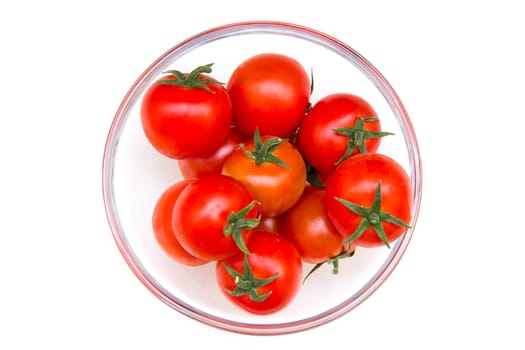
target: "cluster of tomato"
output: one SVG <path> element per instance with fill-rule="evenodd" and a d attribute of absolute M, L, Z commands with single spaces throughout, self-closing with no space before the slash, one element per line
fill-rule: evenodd
<path fill-rule="evenodd" d="M 157 201 L 153 214 L 153 233 L 162 250 L 176 261 L 189 266 L 197 266 L 212 262 L 216 264 L 216 280 L 223 294 L 235 304 L 252 313 L 265 314 L 276 312 L 290 303 L 299 290 L 303 276 L 303 262 L 316 265 L 310 272 L 327 262 L 337 267 L 339 259 L 351 256 L 356 247 L 388 246 L 405 232 L 411 219 L 411 187 L 409 177 L 395 160 L 377 152 L 382 137 L 391 134 L 381 130 L 381 123 L 372 106 L 361 97 L 347 93 L 336 93 L 325 96 L 312 105 L 310 101 L 313 85 L 305 69 L 293 58 L 281 54 L 263 53 L 249 58 L 238 65 L 226 83 L 217 82 L 211 75 L 211 64 L 199 67 L 189 73 L 172 70 L 149 87 L 143 98 L 141 109 L 141 121 L 147 139 L 158 152 L 177 161 L 183 178 L 165 190 Z"/>

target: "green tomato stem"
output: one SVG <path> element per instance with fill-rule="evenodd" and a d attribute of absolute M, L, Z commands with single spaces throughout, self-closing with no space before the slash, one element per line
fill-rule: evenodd
<path fill-rule="evenodd" d="M 214 79 L 201 79 L 201 74 L 207 74 L 212 72 L 212 63 L 206 65 L 197 67 L 192 71 L 188 74 L 185 74 L 180 71 L 176 70 L 169 70 L 162 73 L 170 74 L 174 77 L 169 77 L 165 79 L 161 79 L 157 81 L 157 83 L 195 89 L 203 89 L 211 93 L 216 93 L 208 87 L 207 83 L 219 84 L 223 85 L 224 84 Z"/>
<path fill-rule="evenodd" d="M 236 297 L 248 294 L 251 300 L 258 302 L 262 302 L 270 296 L 271 292 L 259 295 L 257 289 L 270 283 L 276 279 L 279 275 L 278 273 L 267 278 L 259 279 L 254 276 L 253 272 L 248 260 L 248 257 L 245 253 L 243 262 L 244 270 L 244 274 L 242 274 L 232 268 L 224 262 L 222 263 L 229 275 L 233 277 L 236 285 L 236 288 L 232 290 L 225 288 L 226 292 L 235 297 Z"/>
<path fill-rule="evenodd" d="M 283 161 L 277 157 L 273 154 L 279 145 L 280 145 L 288 140 L 276 137 L 273 137 L 269 139 L 263 144 L 261 138 L 258 128 L 256 128 L 254 134 L 253 140 L 254 146 L 254 151 L 250 151 L 245 148 L 244 144 L 241 144 L 241 148 L 246 156 L 254 160 L 256 165 L 260 166 L 265 163 L 273 163 L 278 165 L 286 169 L 289 169 L 289 166 Z"/>
<path fill-rule="evenodd" d="M 341 135 L 348 137 L 347 147 L 343 155 L 334 165 L 337 166 L 350 156 L 356 148 L 362 153 L 369 152 L 366 148 L 365 142 L 367 139 L 384 137 L 384 136 L 393 135 L 393 133 L 389 132 L 382 132 L 372 131 L 364 129 L 364 122 L 377 122 L 380 120 L 376 117 L 365 117 L 363 118 L 358 118 L 355 122 L 353 127 L 335 128 L 332 130 Z"/>
<path fill-rule="evenodd" d="M 362 219 L 359 225 L 352 235 L 345 240 L 342 244 L 347 244 L 358 238 L 371 226 L 383 243 L 390 249 L 390 246 L 383 228 L 383 223 L 384 221 L 393 223 L 401 227 L 410 228 L 410 226 L 398 218 L 388 213 L 381 211 L 381 181 L 379 181 L 374 194 L 374 199 L 370 208 L 363 207 L 349 201 L 336 197 L 335 199 L 345 206 L 349 210 L 362 217 Z"/>
<path fill-rule="evenodd" d="M 243 239 L 242 235 L 243 231 L 255 228 L 259 225 L 261 217 L 255 218 L 246 218 L 247 214 L 253 209 L 253 207 L 258 203 L 254 200 L 247 205 L 238 212 L 234 212 L 228 215 L 227 222 L 223 229 L 224 236 L 231 236 L 238 247 L 242 252 L 246 254 L 251 254 L 247 247 Z"/>

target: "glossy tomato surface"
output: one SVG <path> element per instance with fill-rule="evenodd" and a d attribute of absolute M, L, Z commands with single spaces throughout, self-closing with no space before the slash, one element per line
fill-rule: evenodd
<path fill-rule="evenodd" d="M 328 180 L 326 187 L 326 201 L 327 213 L 337 230 L 342 234 L 345 239 L 351 237 L 366 220 L 370 223 L 378 218 L 371 215 L 363 217 L 346 207 L 339 199 L 350 202 L 356 205 L 367 209 L 372 207 L 380 184 L 380 212 L 389 214 L 400 220 L 405 224 L 409 224 L 411 219 L 413 194 L 409 176 L 401 166 L 393 159 L 385 155 L 377 153 L 363 153 L 348 158 L 335 169 Z M 353 241 L 356 245 L 364 247 L 376 247 L 384 244 L 377 232 L 372 227 L 368 227 L 358 238 Z M 408 228 L 383 220 L 380 225 L 384 231 L 388 243 L 392 242 L 401 236 Z"/>
<path fill-rule="evenodd" d="M 160 196 L 155 205 L 152 217 L 152 224 L 154 236 L 161 249 L 172 259 L 182 264 L 190 266 L 199 266 L 207 263 L 209 261 L 200 259 L 190 254 L 181 246 L 176 237 L 172 223 L 172 215 L 174 206 L 180 194 L 192 180 L 182 180 L 168 187 Z"/>
<path fill-rule="evenodd" d="M 310 96 L 310 80 L 306 72 L 299 62 L 288 56 L 275 53 L 263 53 L 249 58 L 240 64 L 233 72 L 227 84 L 227 89 L 231 97 L 234 123 L 241 133 L 248 137 L 252 136 L 257 127 L 262 135 L 269 134 L 286 138 L 292 138 L 308 107 Z"/>
<path fill-rule="evenodd" d="M 301 123 L 297 138 L 297 145 L 307 162 L 320 173 L 330 173 L 342 159 L 351 143 L 357 144 L 362 142 L 367 152 L 374 152 L 378 149 L 380 142 L 380 137 L 373 137 L 367 138 L 367 133 L 381 131 L 381 125 L 376 112 L 366 100 L 356 95 L 345 93 L 335 93 L 324 97 L 314 104 Z M 350 137 L 336 130 L 343 128 L 354 128 L 359 117 L 368 120 L 375 117 L 377 121 L 364 121 L 361 130 L 355 130 Z M 358 146 L 353 146 L 348 155 L 360 153 Z"/>
<path fill-rule="evenodd" d="M 227 138 L 223 144 L 216 150 L 214 154 L 209 157 L 201 158 L 192 158 L 182 159 L 177 162 L 181 173 L 185 179 L 197 178 L 204 175 L 219 174 L 221 173 L 223 164 L 225 159 L 235 148 L 237 146 L 245 140 L 234 128 L 231 128 Z"/>
<path fill-rule="evenodd" d="M 338 232 L 327 215 L 325 204 L 325 191 L 322 189 L 312 188 L 305 191 L 297 203 L 284 214 L 284 226 L 283 235 L 296 247 L 304 262 L 314 264 L 320 263 L 339 254 L 344 250 L 343 237 Z"/>
<path fill-rule="evenodd" d="M 300 197 L 305 187 L 306 181 L 306 168 L 302 157 L 297 148 L 287 141 L 280 144 L 273 153 L 274 156 L 283 162 L 286 166 L 272 162 L 267 161 L 257 165 L 255 160 L 247 156 L 244 150 L 251 152 L 255 149 L 253 139 L 244 144 L 244 149 L 240 147 L 234 150 L 225 160 L 222 173 L 232 177 L 243 183 L 258 203 L 259 212 L 265 217 L 271 217 L 279 215 L 283 213 L 291 207 Z M 260 137 L 263 143 L 275 137 L 267 135 Z"/>
<path fill-rule="evenodd" d="M 234 304 L 251 313 L 258 314 L 269 314 L 274 313 L 284 308 L 291 303 L 297 294 L 301 285 L 302 275 L 302 264 L 300 255 L 292 244 L 282 236 L 271 232 L 255 230 L 248 244 L 251 254 L 247 255 L 241 253 L 222 261 L 216 263 L 216 277 L 219 288 L 228 300 Z M 238 286 L 236 279 L 227 271 L 226 266 L 241 274 L 245 274 L 245 255 L 254 277 L 258 279 L 264 279 L 274 277 L 273 281 L 261 287 L 255 288 L 258 296 L 268 296 L 262 301 L 254 301 L 248 293 L 237 296 L 231 294 Z"/>
<path fill-rule="evenodd" d="M 144 132 L 151 145 L 160 153 L 170 158 L 181 159 L 196 157 L 209 157 L 224 143 L 229 132 L 232 119 L 231 100 L 225 88 L 217 83 L 205 83 L 209 90 L 202 88 L 186 87 L 156 82 L 148 88 L 143 98 L 141 106 L 141 121 Z M 159 80 L 163 81 L 177 79 L 174 75 L 166 75 Z M 212 79 L 205 75 L 201 75 L 201 79 Z"/>
<path fill-rule="evenodd" d="M 237 253 L 239 249 L 232 234 L 225 234 L 225 228 L 228 224 L 231 213 L 236 213 L 247 207 L 253 202 L 253 198 L 246 188 L 238 181 L 230 177 L 219 175 L 209 175 L 196 179 L 183 190 L 176 202 L 173 212 L 172 222 L 176 236 L 181 245 L 191 254 L 203 260 L 217 260 L 224 259 Z M 245 243 L 249 241 L 252 229 L 240 230 L 242 239 Z M 245 219 L 256 219 L 258 215 L 255 205 L 246 215 Z"/>
<path fill-rule="evenodd" d="M 284 230 L 284 214 L 272 217 L 262 217 L 260 222 L 257 228 L 257 230 L 273 232 L 279 234 L 283 234 Z"/>

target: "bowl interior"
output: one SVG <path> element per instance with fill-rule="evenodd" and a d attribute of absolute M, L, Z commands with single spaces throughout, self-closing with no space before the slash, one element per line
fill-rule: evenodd
<path fill-rule="evenodd" d="M 325 95 L 336 92 L 347 92 L 357 94 L 370 102 L 381 118 L 382 128 L 396 134 L 383 138 L 379 151 L 396 159 L 410 175 L 414 189 L 414 226 L 420 199 L 420 166 L 416 140 L 407 115 L 401 103 L 389 85 L 373 66 L 348 46 L 328 36 L 310 29 L 282 23 L 241 23 L 213 29 L 199 34 L 175 46 L 150 66 L 135 83 L 122 102 L 111 127 L 106 147 L 103 176 L 105 203 L 109 221 L 118 246 L 130 267 L 141 281 L 159 298 L 182 313 L 213 326 L 245 333 L 284 333 L 316 326 L 346 313 L 368 297 L 388 276 L 401 257 L 412 235 L 412 228 L 389 249 L 385 247 L 370 249 L 359 249 L 354 257 L 341 261 L 339 275 L 333 275 L 328 265 L 324 266 L 307 280 L 293 303 L 280 312 L 267 316 L 251 315 L 230 304 L 221 294 L 215 282 L 214 263 L 198 267 L 181 266 L 167 257 L 155 242 L 151 226 L 151 213 L 158 197 L 170 185 L 182 179 L 176 161 L 162 156 L 151 147 L 143 133 L 140 121 L 140 103 L 145 89 L 159 77 L 164 70 L 173 69 L 189 72 L 199 65 L 214 63 L 212 75 L 219 81 L 226 82 L 236 66 L 245 59 L 258 53 L 271 52 L 283 53 L 294 58 L 313 74 L 314 86 L 311 102 L 315 102 Z M 304 264 L 306 274 L 313 265 Z"/>

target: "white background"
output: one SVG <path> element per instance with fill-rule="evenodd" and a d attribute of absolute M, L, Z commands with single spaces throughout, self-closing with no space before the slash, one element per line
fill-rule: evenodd
<path fill-rule="evenodd" d="M 172 349 L 195 345 L 201 348 L 231 349 L 249 345 L 252 349 L 323 344 L 324 348 L 388 349 L 498 348 L 523 350 L 525 249 L 524 204 L 523 138 L 525 59 L 523 39 L 525 24 L 519 1 L 440 1 L 433 4 L 413 1 L 266 1 L 259 3 L 247 1 L 105 1 L 75 2 L 53 0 L 4 2 L 0 6 L 0 229 L 0 349 Z M 310 331 L 278 337 L 256 337 L 233 334 L 205 326 L 174 311 L 158 300 L 136 279 L 119 254 L 106 221 L 101 190 L 101 164 L 106 135 L 117 107 L 130 86 L 152 61 L 177 43 L 196 33 L 218 25 L 254 19 L 285 21 L 305 25 L 332 35 L 356 49 L 382 72 L 400 95 L 417 131 L 423 164 L 423 203 L 413 239 L 399 266 L 381 288 L 359 307 L 341 319 Z"/>

